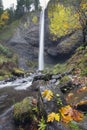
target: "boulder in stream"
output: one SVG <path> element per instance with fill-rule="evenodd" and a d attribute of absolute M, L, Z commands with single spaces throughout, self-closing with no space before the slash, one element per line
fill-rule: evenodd
<path fill-rule="evenodd" d="M 13 113 L 15 114 L 13 114 L 14 116 L 15 123 L 19 125 L 19 124 L 23 124 L 28 121 L 31 121 L 32 120 L 34 115 L 33 111 L 33 107 L 34 109 L 37 105 L 37 100 L 32 97 L 28 97 L 26 98 L 22 101 L 18 103 L 15 104 L 14 107 Z"/>

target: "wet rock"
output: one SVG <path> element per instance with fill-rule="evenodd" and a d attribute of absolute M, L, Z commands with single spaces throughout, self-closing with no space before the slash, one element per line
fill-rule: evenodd
<path fill-rule="evenodd" d="M 80 128 L 83 130 L 87 130 L 87 117 L 85 117 L 84 120 L 79 123 L 78 123 Z"/>
<path fill-rule="evenodd" d="M 53 74 L 52 79 L 61 79 L 62 75 L 60 74 L 56 75 L 54 75 Z"/>
<path fill-rule="evenodd" d="M 40 86 L 40 90 L 39 94 L 38 98 L 39 96 L 39 106 L 42 108 L 39 108 L 47 114 L 45 115 L 47 115 L 52 112 L 58 112 L 58 109 L 61 107 L 61 104 L 63 105 L 66 105 L 66 102 L 64 98 L 62 93 L 58 87 L 53 84 L 49 84 L 49 85 Z M 48 101 L 43 97 L 42 96 L 42 91 L 43 93 L 46 89 L 49 90 L 51 90 L 52 91 L 54 96 L 53 97 L 50 101 Z M 60 104 L 57 103 L 57 99 L 56 95 L 59 95 L 58 100 L 60 99 L 61 102 L 62 103 Z"/>
<path fill-rule="evenodd" d="M 49 123 L 46 128 L 46 130 L 57 130 L 55 129 L 62 130 L 67 130 L 61 123 L 54 121 L 53 123 Z"/>
<path fill-rule="evenodd" d="M 53 47 L 48 48 L 48 50 L 47 51 L 50 56 L 59 57 L 65 58 L 70 56 L 75 50 L 76 48 L 80 46 L 83 41 L 83 37 L 82 32 L 83 31 L 79 30 L 77 31 L 67 38 L 63 39 L 62 42 L 60 42 L 57 46 L 56 45 L 54 49 Z"/>
<path fill-rule="evenodd" d="M 51 79 L 52 75 L 53 74 L 40 74 L 42 75 L 38 75 L 34 77 L 33 81 L 42 80 L 47 81 Z"/>
<path fill-rule="evenodd" d="M 56 82 L 56 79 L 51 79 L 53 80 L 48 81 L 53 84 L 54 83 Z"/>
<path fill-rule="evenodd" d="M 15 68 L 12 70 L 12 74 L 15 76 L 19 77 L 24 76 L 25 72 L 21 69 Z"/>
<path fill-rule="evenodd" d="M 64 93 L 66 93 L 73 89 L 75 86 L 71 80 L 71 79 L 68 74 L 67 76 L 65 72 L 65 75 L 63 72 L 62 77 L 60 80 L 60 85 L 59 83 L 60 90 Z"/>
<path fill-rule="evenodd" d="M 41 85 L 39 89 L 39 97 L 38 95 L 39 99 L 39 104 L 38 104 L 40 112 L 43 113 L 43 114 L 46 118 L 48 114 L 53 112 L 57 113 L 59 111 L 57 110 L 61 108 L 61 106 L 65 106 L 67 104 L 64 98 L 62 93 L 58 87 L 53 83 L 48 82 L 50 83 L 46 85 L 45 83 L 45 85 Z M 52 123 L 48 123 L 46 129 L 47 130 L 57 130 L 55 129 L 62 130 L 66 130 L 62 125 L 61 123 L 54 121 Z M 46 91 L 44 90 L 49 90 L 53 92 L 53 96 L 51 100 L 47 100 L 46 98 L 42 96 L 42 92 Z"/>
<path fill-rule="evenodd" d="M 2 118 L 0 121 L 0 130 L 15 130 L 16 129 L 14 123 L 14 122 L 11 116 L 7 116 L 9 117 Z"/>
<path fill-rule="evenodd" d="M 63 93 L 67 93 L 68 92 L 74 88 L 75 88 L 75 85 L 73 85 L 72 81 L 68 81 L 64 84 L 60 84 L 60 88 Z"/>
<path fill-rule="evenodd" d="M 32 120 L 34 115 L 33 111 L 32 111 L 35 106 L 37 106 L 37 102 L 36 99 L 35 99 L 32 97 L 28 97 L 26 98 L 22 101 L 23 102 L 17 103 L 14 105 L 13 116 L 14 114 L 14 120 L 16 124 L 23 124 L 28 121 L 31 121 Z"/>
<path fill-rule="evenodd" d="M 3 82 L 10 82 L 16 80 L 17 77 L 15 76 L 12 77 L 7 79 Z"/>
<path fill-rule="evenodd" d="M 56 57 L 58 55 L 57 50 L 57 48 L 56 47 L 52 47 L 47 50 L 47 51 L 49 55 Z"/>
<path fill-rule="evenodd" d="M 39 80 L 35 81 L 34 81 L 31 86 L 32 91 L 39 91 L 40 85 L 44 83 L 44 81 L 42 80 L 39 81 Z"/>
<path fill-rule="evenodd" d="M 13 112 L 12 114 L 13 108 L 14 107 L 11 108 L 4 113 L 5 114 L 0 115 L 0 130 L 15 130 L 16 129 L 15 126 L 13 118 Z"/>
<path fill-rule="evenodd" d="M 81 111 L 86 112 L 87 112 L 87 100 L 83 101 L 82 102 L 78 104 L 76 108 Z"/>

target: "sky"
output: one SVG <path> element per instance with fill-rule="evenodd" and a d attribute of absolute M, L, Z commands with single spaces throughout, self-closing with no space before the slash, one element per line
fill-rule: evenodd
<path fill-rule="evenodd" d="M 16 6 L 17 2 L 16 0 L 2 0 L 3 2 L 4 9 L 11 7 L 14 2 L 14 6 Z"/>
<path fill-rule="evenodd" d="M 4 9 L 11 7 L 14 2 L 14 5 L 16 8 L 17 0 L 1 0 L 3 1 Z M 49 1 L 50 0 L 40 0 L 41 6 L 44 8 L 46 8 L 47 4 Z"/>

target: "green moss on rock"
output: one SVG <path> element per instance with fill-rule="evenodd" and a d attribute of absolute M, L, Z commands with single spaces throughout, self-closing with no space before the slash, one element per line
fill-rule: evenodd
<path fill-rule="evenodd" d="M 60 81 L 60 83 L 64 84 L 68 82 L 69 80 L 70 82 L 70 80 L 69 76 L 65 75 L 67 76 L 62 77 Z"/>
<path fill-rule="evenodd" d="M 68 60 L 67 64 L 67 68 L 72 68 L 70 67 L 74 68 L 74 70 L 80 69 L 80 73 L 81 71 L 80 75 L 83 76 L 87 76 L 87 48 L 85 47 L 80 46 L 76 51 L 74 55 Z"/>
<path fill-rule="evenodd" d="M 12 74 L 16 76 L 24 76 L 25 73 L 24 70 L 18 68 L 14 68 L 12 71 Z"/>
<path fill-rule="evenodd" d="M 66 65 L 67 64 L 59 64 L 55 65 L 53 69 L 50 71 L 54 74 L 62 73 L 67 70 Z"/>
<path fill-rule="evenodd" d="M 18 103 L 15 104 L 14 107 L 13 113 L 15 122 L 18 124 L 25 123 L 27 121 L 28 121 L 32 120 L 34 116 L 33 109 L 34 108 L 37 106 L 37 102 L 36 104 L 33 104 L 33 97 L 28 97 L 26 98 L 22 101 Z"/>
<path fill-rule="evenodd" d="M 35 61 L 27 61 L 26 65 L 27 64 L 30 68 L 36 68 L 38 65 L 39 64 Z"/>

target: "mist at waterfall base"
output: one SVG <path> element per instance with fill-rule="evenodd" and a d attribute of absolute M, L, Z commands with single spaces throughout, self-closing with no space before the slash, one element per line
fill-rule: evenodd
<path fill-rule="evenodd" d="M 39 70 L 43 70 L 44 68 L 44 33 L 45 19 L 45 10 L 49 1 L 50 0 L 40 0 L 40 4 L 42 8 L 42 10 L 40 16 L 40 32 L 39 37 L 40 35 L 39 48 Z"/>

